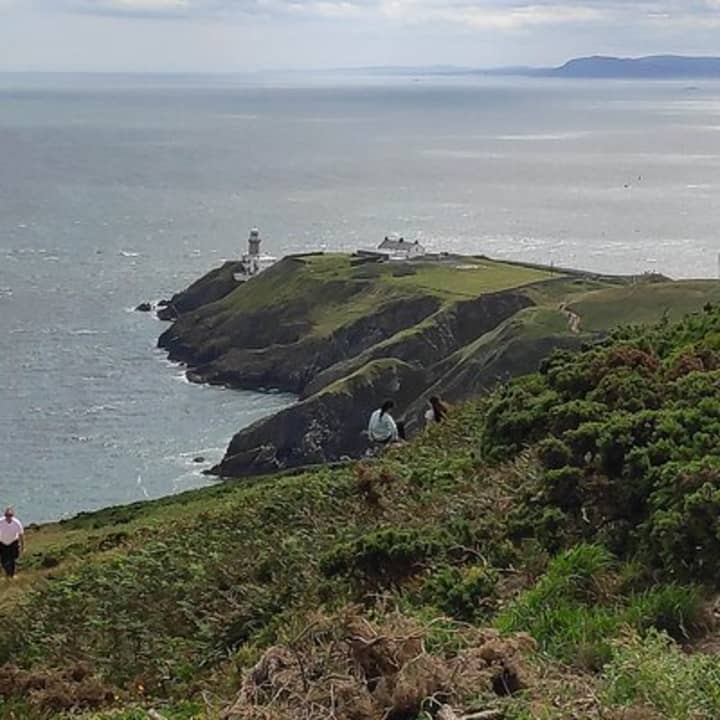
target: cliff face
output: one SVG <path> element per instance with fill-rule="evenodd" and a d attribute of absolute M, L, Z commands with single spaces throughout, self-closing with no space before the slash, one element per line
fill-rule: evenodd
<path fill-rule="evenodd" d="M 175 320 L 182 315 L 220 299 L 226 295 L 238 285 L 234 278 L 234 273 L 239 272 L 243 267 L 242 262 L 226 262 L 220 267 L 208 273 L 185 290 L 173 296 L 167 304 L 158 311 L 158 317 L 162 320 Z"/>
<path fill-rule="evenodd" d="M 386 341 L 377 343 L 358 354 L 349 354 L 347 358 L 326 369 L 309 382 L 303 394 L 306 398 L 329 384 L 357 371 L 367 363 L 382 358 L 394 358 L 429 369 L 462 347 L 494 328 L 504 320 L 520 310 L 533 304 L 529 297 L 518 291 L 505 291 L 486 295 L 472 300 L 456 302 L 440 310 L 424 321 L 412 326 L 406 326 L 407 330 L 392 337 Z"/>
<path fill-rule="evenodd" d="M 276 415 L 238 433 L 232 440 L 225 459 L 214 471 L 221 475 L 230 476 L 275 471 L 297 465 L 334 461 L 344 457 L 356 457 L 369 447 L 365 431 L 370 413 L 387 398 L 392 398 L 413 429 L 423 414 L 422 400 L 427 389 L 436 385 L 438 363 L 468 342 L 480 336 L 531 303 L 530 299 L 518 292 L 495 293 L 474 301 L 462 302 L 446 310 L 440 311 L 415 327 L 333 366 L 310 381 L 300 402 Z M 466 398 L 476 387 L 493 382 L 487 371 L 485 384 L 475 378 L 464 386 Z"/>
<path fill-rule="evenodd" d="M 227 477 L 253 475 L 362 455 L 368 445 L 365 430 L 370 412 L 391 397 L 412 432 L 422 427 L 425 404 L 432 393 L 455 402 L 487 389 L 500 379 L 534 370 L 554 347 L 575 348 L 590 337 L 569 326 L 568 317 L 555 303 L 584 282 L 576 276 L 565 280 L 540 268 L 520 267 L 471 258 L 375 265 L 355 263 L 347 256 L 289 257 L 246 284 L 236 283 L 229 263 L 174 297 L 171 306 L 180 314 L 158 342 L 173 358 L 187 364 L 189 380 L 249 389 L 278 389 L 299 394 L 299 403 L 236 434 L 215 473 Z M 552 303 L 555 310 L 538 312 L 537 303 Z"/>
<path fill-rule="evenodd" d="M 237 477 L 253 474 L 263 474 L 304 465 L 328 462 L 361 455 L 369 445 L 365 432 L 370 414 L 384 398 L 393 397 L 399 407 L 407 407 L 427 383 L 427 374 L 420 368 L 394 359 L 373 361 L 358 372 L 319 393 L 241 431 L 233 438 L 222 462 L 212 472 L 227 477 Z"/>

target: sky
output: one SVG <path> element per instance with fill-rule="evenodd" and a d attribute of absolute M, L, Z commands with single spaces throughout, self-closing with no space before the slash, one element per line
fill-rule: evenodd
<path fill-rule="evenodd" d="M 572 57 L 593 54 L 632 56 L 660 53 L 720 55 L 720 0 L 25 0 L 0 0 L 0 71 L 197 72 L 239 72 L 269 69 L 313 69 L 391 65 L 416 66 L 443 65 L 490 67 L 509 65 L 557 65 Z"/>

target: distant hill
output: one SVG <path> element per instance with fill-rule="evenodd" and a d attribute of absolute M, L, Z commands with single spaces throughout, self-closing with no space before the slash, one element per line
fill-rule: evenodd
<path fill-rule="evenodd" d="M 558 67 L 509 66 L 486 69 L 479 69 L 447 65 L 400 67 L 373 67 L 338 69 L 331 71 L 335 73 L 389 76 L 504 76 L 611 79 L 720 79 L 720 57 L 694 57 L 671 55 L 658 55 L 635 58 L 622 58 L 606 56 L 592 56 L 572 59 Z"/>
<path fill-rule="evenodd" d="M 598 56 L 573 59 L 560 67 L 539 72 L 545 76 L 584 78 L 672 79 L 677 78 L 720 78 L 720 57 L 690 57 L 663 55 L 637 58 L 621 58 Z"/>

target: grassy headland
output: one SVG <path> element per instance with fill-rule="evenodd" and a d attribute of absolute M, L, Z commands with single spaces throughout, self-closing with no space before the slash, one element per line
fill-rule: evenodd
<path fill-rule="evenodd" d="M 300 394 L 301 402 L 237 434 L 216 472 L 226 477 L 258 475 L 294 467 L 360 456 L 367 447 L 363 432 L 368 413 L 388 396 L 395 398 L 411 431 L 421 426 L 424 404 L 432 393 L 457 403 L 486 390 L 500 380 L 530 372 L 555 348 L 577 349 L 624 321 L 654 322 L 665 316 L 675 319 L 720 295 L 720 284 L 711 282 L 672 282 L 658 276 L 623 278 L 499 262 L 479 257 L 443 257 L 400 263 L 379 263 L 344 255 L 317 255 L 288 257 L 250 282 L 238 285 L 233 279 L 232 262 L 209 274 L 173 299 L 171 308 L 179 308 L 174 324 L 161 337 L 160 344 L 176 359 L 187 362 L 192 380 L 253 389 L 275 388 Z"/>
<path fill-rule="evenodd" d="M 507 720 L 713 720 L 720 715 L 720 648 L 712 610 L 719 580 L 720 448 L 720 311 L 709 307 L 673 325 L 661 306 L 658 325 L 620 327 L 577 352 L 554 353 L 536 372 L 505 384 L 487 396 L 455 406 L 449 420 L 377 460 L 220 486 L 134 507 L 112 509 L 31 531 L 20 587 L 3 596 L 0 623 L 0 717 L 40 718 L 74 706 L 85 707 L 88 719 L 141 720 L 151 708 L 170 720 L 217 719 L 440 720 L 475 712 Z M 530 307 L 508 322 L 522 328 L 559 330 L 557 299 L 577 278 L 534 291 L 554 298 L 548 307 Z M 463 361 L 481 351 L 481 338 Z M 498 326 L 496 340 L 512 330 Z"/>

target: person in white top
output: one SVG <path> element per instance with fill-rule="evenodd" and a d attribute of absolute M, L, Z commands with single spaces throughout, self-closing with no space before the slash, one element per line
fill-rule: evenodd
<path fill-rule="evenodd" d="M 4 516 L 0 521 L 0 563 L 7 577 L 14 580 L 16 569 L 16 561 L 24 550 L 24 530 L 22 524 L 15 516 L 13 507 L 7 507 L 4 512 Z"/>
<path fill-rule="evenodd" d="M 398 425 L 395 421 L 390 412 L 394 407 L 394 403 L 391 399 L 383 403 L 382 407 L 374 411 L 371 415 L 368 427 L 368 435 L 371 441 L 378 444 L 385 445 L 396 442 L 400 439 L 404 439 L 404 434 L 402 425 Z"/>

